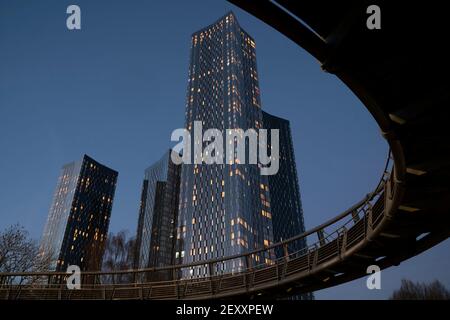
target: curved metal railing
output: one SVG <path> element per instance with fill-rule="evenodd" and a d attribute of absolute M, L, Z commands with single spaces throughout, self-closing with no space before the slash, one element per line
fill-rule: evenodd
<path fill-rule="evenodd" d="M 104 272 L 83 272 L 81 276 L 82 290 L 66 290 L 66 280 L 69 274 L 52 272 L 18 273 L 0 273 L 0 298 L 48 299 L 138 299 L 163 299 L 192 298 L 210 296 L 218 297 L 238 294 L 240 292 L 254 291 L 284 280 L 287 281 L 300 278 L 323 269 L 356 251 L 381 223 L 385 213 L 385 203 L 393 189 L 390 184 L 394 180 L 391 153 L 389 153 L 382 176 L 376 188 L 362 200 L 341 214 L 318 226 L 292 238 L 255 250 L 232 256 L 184 264 L 137 270 L 128 270 Z M 221 272 L 221 264 L 235 265 L 234 271 L 227 273 Z M 209 276 L 195 277 L 195 270 L 203 268 Z M 303 244 L 312 243 L 299 251 L 291 248 L 297 248 Z M 275 258 L 275 250 L 283 253 Z M 322 281 L 330 280 L 326 278 Z"/>

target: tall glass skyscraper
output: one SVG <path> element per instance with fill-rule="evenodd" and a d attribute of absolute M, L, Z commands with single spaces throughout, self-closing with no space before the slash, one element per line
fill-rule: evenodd
<path fill-rule="evenodd" d="M 145 170 L 144 180 L 143 182 L 137 234 L 136 252 L 134 262 L 134 268 L 139 269 L 154 267 L 165 266 L 174 264 L 174 250 L 177 218 L 178 216 L 178 207 L 181 166 L 173 163 L 170 156 L 172 150 L 165 153 L 161 159 Z"/>
<path fill-rule="evenodd" d="M 111 213 L 118 174 L 117 172 L 99 163 L 85 154 L 81 161 L 70 163 L 62 168 L 44 231 L 40 246 L 40 255 L 44 258 L 50 257 L 50 263 L 49 270 L 65 271 L 69 265 L 77 265 L 83 270 L 95 271 L 100 270 Z"/>
<path fill-rule="evenodd" d="M 175 254 L 180 264 L 237 254 L 270 245 L 273 241 L 271 214 L 271 204 L 267 176 L 262 176 L 257 164 L 183 164 L 181 174 L 179 216 L 177 237 L 179 245 Z M 230 12 L 211 25 L 192 34 L 192 41 L 186 111 L 186 127 L 190 132 L 194 127 L 194 121 L 202 121 L 203 130 L 215 128 L 223 132 L 227 129 L 262 129 L 262 115 L 256 61 L 255 42 L 239 25 L 234 14 Z M 214 272 L 232 272 L 241 270 L 246 267 L 246 261 L 240 260 L 216 265 Z M 182 275 L 188 277 L 197 277 L 209 274 L 207 266 L 200 266 L 190 270 Z M 252 265 L 272 263 L 273 255 L 253 255 Z"/>

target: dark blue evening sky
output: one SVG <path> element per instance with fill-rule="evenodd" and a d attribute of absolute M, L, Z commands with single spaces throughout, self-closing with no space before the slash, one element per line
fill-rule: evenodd
<path fill-rule="evenodd" d="M 306 227 L 311 228 L 346 209 L 371 190 L 381 175 L 387 152 L 387 145 L 370 115 L 355 96 L 332 75 L 323 72 L 317 62 L 302 49 L 262 22 L 222 0 L 169 1 L 81 0 L 0 0 L 0 230 L 14 223 L 21 223 L 35 239 L 39 239 L 43 229 L 60 169 L 63 164 L 81 158 L 84 153 L 120 172 L 112 215 L 110 231 L 125 229 L 135 233 L 143 172 L 171 146 L 170 135 L 174 129 L 183 127 L 188 72 L 190 36 L 193 32 L 211 23 L 231 9 L 235 12 L 242 27 L 253 36 L 257 44 L 257 56 L 263 109 L 291 121 L 305 217 Z M 387 298 L 403 277 L 422 281 L 441 280 L 450 288 L 450 242 L 448 241 L 418 257 L 383 272 L 382 291 L 368 291 L 365 286 L 365 278 L 315 293 L 318 299 L 363 299 Z M 69 31 L 66 27 L 66 7 L 71 4 L 80 5 L 82 12 L 82 31 Z"/>

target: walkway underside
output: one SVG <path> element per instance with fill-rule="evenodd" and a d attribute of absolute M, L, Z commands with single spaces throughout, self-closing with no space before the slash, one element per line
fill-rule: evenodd
<path fill-rule="evenodd" d="M 211 271 L 210 277 L 190 280 L 170 280 L 180 272 L 196 265 L 206 265 L 215 271 L 215 265 L 227 260 L 248 260 L 252 253 L 188 265 L 108 274 L 104 273 L 84 273 L 82 290 L 68 290 L 54 279 L 63 274 L 0 274 L 0 299 L 185 299 L 250 297 L 254 298 L 279 297 L 326 288 L 364 276 L 369 265 L 375 264 L 383 268 L 395 266 L 447 239 L 450 234 L 450 181 L 449 102 L 449 53 L 445 9 L 439 7 L 442 1 L 427 8 L 409 2 L 401 6 L 398 1 L 298 1 L 280 0 L 276 1 L 254 0 L 230 0 L 235 4 L 273 27 L 305 49 L 319 61 L 325 71 L 334 74 L 355 93 L 373 116 L 390 146 L 393 166 L 388 165 L 378 187 L 359 203 L 334 219 L 297 237 L 261 250 L 272 250 L 276 247 L 283 247 L 286 255 L 270 266 L 254 266 L 248 263 L 241 273 L 218 275 Z M 368 30 L 366 26 L 366 7 L 377 3 L 382 11 L 382 30 Z M 306 237 L 310 245 L 304 252 L 289 252 L 289 243 Z M 160 279 L 134 283 L 123 283 L 123 277 L 135 279 Z M 439 261 L 429 261 L 431 266 Z"/>

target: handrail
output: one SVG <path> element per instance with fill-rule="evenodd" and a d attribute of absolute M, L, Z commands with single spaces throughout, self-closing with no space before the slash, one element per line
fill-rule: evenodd
<path fill-rule="evenodd" d="M 200 266 L 211 265 L 227 261 L 243 258 L 272 250 L 284 246 L 318 232 L 361 209 L 383 191 L 386 182 L 386 178 L 392 158 L 390 149 L 389 151 L 383 173 L 375 189 L 354 205 L 340 214 L 325 222 L 301 234 L 265 247 L 242 253 L 225 257 L 199 261 L 183 264 L 141 269 L 135 269 L 111 271 L 88 271 L 81 273 L 85 276 L 105 276 L 131 274 L 141 274 L 173 270 L 178 270 Z M 54 277 L 63 276 L 67 276 L 67 272 L 30 272 L 0 273 L 0 278 L 21 277 L 37 277 L 50 276 Z M 352 218 L 323 239 L 326 240 L 339 231 L 349 223 L 353 221 Z M 299 251 L 307 251 L 312 247 L 316 248 L 318 243 L 320 243 L 320 240 L 311 245 Z M 173 279 L 177 281 L 182 279 Z M 268 264 L 260 264 L 266 266 Z"/>

